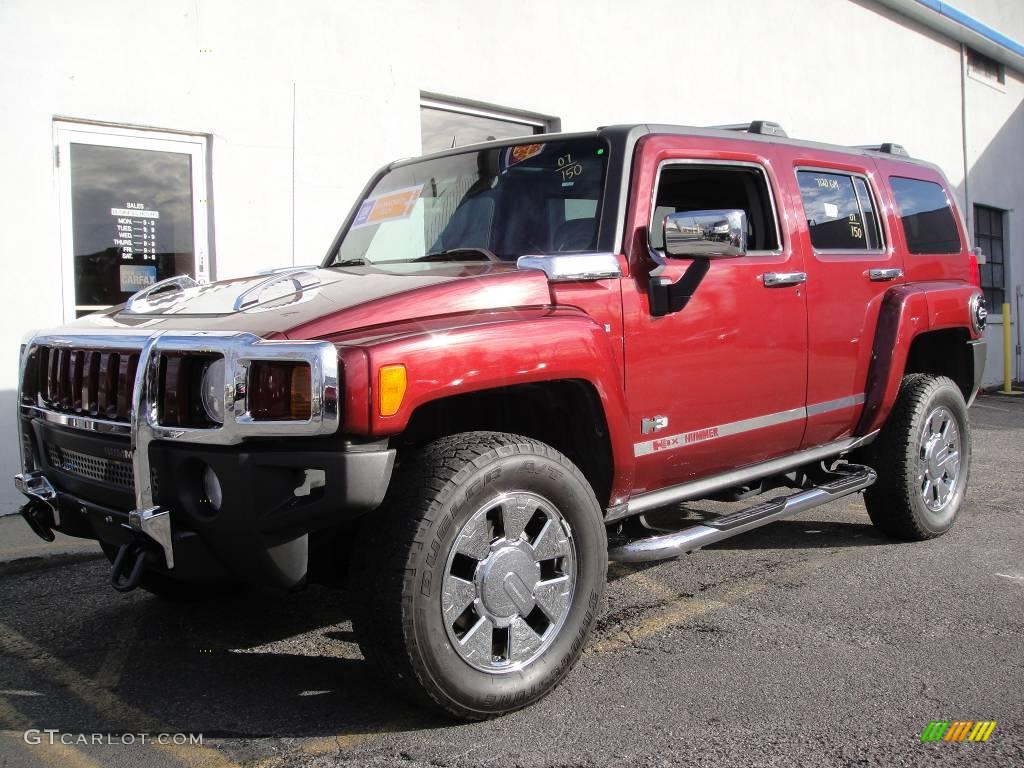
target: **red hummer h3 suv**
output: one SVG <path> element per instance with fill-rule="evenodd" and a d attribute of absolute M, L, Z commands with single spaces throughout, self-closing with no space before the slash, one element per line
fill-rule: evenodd
<path fill-rule="evenodd" d="M 345 576 L 361 649 L 406 694 L 460 717 L 481 718 L 525 706 L 550 691 L 577 661 L 599 612 L 609 558 L 630 562 L 673 557 L 860 490 L 871 521 L 887 534 L 917 541 L 948 531 L 964 502 L 972 456 L 968 413 L 983 370 L 985 308 L 974 257 L 944 175 L 894 146 L 847 148 L 791 140 L 773 123 L 755 123 L 738 130 L 635 125 L 482 144 L 388 165 L 372 178 L 320 265 L 201 285 L 184 276 L 152 285 L 116 308 L 28 338 L 22 348 L 19 414 L 25 519 L 45 539 L 55 531 L 98 540 L 112 562 L 113 586 L 172 595 L 204 593 L 219 583 L 254 583 L 286 589 Z M 663 531 L 645 519 L 657 507 L 702 498 L 752 500 L 741 509 Z"/>

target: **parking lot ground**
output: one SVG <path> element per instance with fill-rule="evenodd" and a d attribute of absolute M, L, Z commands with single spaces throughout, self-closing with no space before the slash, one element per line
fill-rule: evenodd
<path fill-rule="evenodd" d="M 647 567 L 610 567 L 607 609 L 578 666 L 552 695 L 531 708 L 484 723 L 457 724 L 412 708 L 383 690 L 353 643 L 343 593 L 316 587 L 286 598 L 249 594 L 190 605 L 168 603 L 138 591 L 123 596 L 110 590 L 105 560 L 72 558 L 0 566 L 0 766 L 259 766 L 265 768 L 307 765 L 498 766 L 629 765 L 770 766 L 1024 765 L 1024 402 L 986 395 L 973 406 L 974 460 L 969 500 L 954 530 L 937 540 L 913 544 L 888 541 L 871 528 L 859 496 L 822 507 L 680 559 Z M 925 727 L 934 721 L 997 721 L 987 743 L 920 743 Z M 202 733 L 203 745 L 58 743 L 80 734 Z M 58 729 L 57 744 L 26 744 L 25 729 Z"/>
<path fill-rule="evenodd" d="M 47 542 L 41 539 L 29 528 L 19 514 L 0 516 L 0 568 L 5 566 L 10 570 L 13 563 L 18 563 L 17 569 L 31 568 L 50 565 L 67 558 L 82 560 L 100 556 L 101 554 L 95 542 L 55 533 L 55 542 Z"/>

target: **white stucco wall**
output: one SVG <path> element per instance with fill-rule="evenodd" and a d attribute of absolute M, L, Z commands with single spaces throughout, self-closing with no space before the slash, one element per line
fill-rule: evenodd
<path fill-rule="evenodd" d="M 1024 305 L 1017 297 L 1024 284 L 1024 177 L 1021 172 L 1024 164 L 1024 80 L 1020 75 L 1007 71 L 1005 87 L 999 88 L 969 76 L 966 81 L 966 98 L 968 114 L 967 160 L 969 169 L 968 190 L 971 204 L 980 204 L 1007 210 L 1004 249 L 1007 264 L 1006 299 L 1012 306 L 1013 325 L 1011 329 L 1014 348 L 1024 340 L 1018 312 Z M 1003 381 L 1003 325 L 1007 320 L 1001 313 L 1001 307 L 988 307 L 993 317 L 986 335 L 989 354 L 984 381 L 995 384 Z M 1018 356 L 1012 364 L 1014 378 L 1022 378 L 1021 361 Z"/>
<path fill-rule="evenodd" d="M 215 275 L 226 277 L 273 266 L 317 262 L 369 173 L 386 161 L 420 151 L 418 99 L 421 90 L 559 116 L 566 131 L 631 120 L 713 125 L 762 118 L 780 121 L 793 136 L 854 145 L 892 139 L 942 166 L 961 196 L 964 171 L 959 45 L 866 0 L 777 0 L 771 4 L 734 0 L 650 0 L 629 4 L 604 0 L 552 3 L 539 0 L 345 3 L 317 0 L 298 3 L 182 0 L 131 6 L 111 1 L 5 0 L 0 4 L 0 99 L 8 118 L 0 123 L 0 208 L 6 216 L 0 231 L 0 318 L 0 424 L 6 436 L 0 450 L 0 489 L 17 464 L 13 423 L 16 349 L 24 331 L 62 322 L 59 234 L 53 158 L 53 121 L 56 116 L 209 134 Z M 1021 81 L 1014 76 L 1002 93 L 977 83 L 968 86 L 970 194 L 977 201 L 1013 209 L 1011 243 L 1022 238 Z M 998 2 L 974 0 L 988 24 L 1021 23 L 1019 12 L 1001 13 Z M 0 491 L 0 512 L 12 509 L 17 499 Z"/>

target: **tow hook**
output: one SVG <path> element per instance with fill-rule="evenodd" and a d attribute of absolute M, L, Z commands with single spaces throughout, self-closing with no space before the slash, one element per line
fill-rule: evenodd
<path fill-rule="evenodd" d="M 55 490 L 43 474 L 39 470 L 15 475 L 15 487 L 28 498 L 29 502 L 21 508 L 20 513 L 31 529 L 45 541 L 52 542 L 56 538 L 52 528 L 60 525 L 59 501 Z"/>
<path fill-rule="evenodd" d="M 135 541 L 121 545 L 114 560 L 111 575 L 111 583 L 114 589 L 120 592 L 130 592 L 139 586 L 147 559 L 156 557 L 156 552 L 141 542 Z"/>

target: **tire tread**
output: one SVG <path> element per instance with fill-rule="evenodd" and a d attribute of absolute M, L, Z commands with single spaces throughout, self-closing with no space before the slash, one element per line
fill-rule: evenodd
<path fill-rule="evenodd" d="M 576 466 L 556 450 L 536 440 L 514 434 L 491 432 L 469 432 L 443 437 L 403 456 L 381 508 L 368 516 L 360 532 L 351 563 L 350 588 L 353 630 L 365 658 L 379 669 L 391 685 L 414 703 L 440 710 L 464 720 L 484 720 L 505 712 L 484 712 L 464 707 L 443 695 L 423 663 L 410 649 L 413 636 L 413 579 L 408 578 L 406 566 L 414 549 L 428 546 L 432 516 L 458 487 L 461 480 L 489 461 L 495 452 L 500 456 L 527 452 L 545 456 L 572 472 L 589 489 L 589 484 Z"/>
<path fill-rule="evenodd" d="M 916 479 L 910 476 L 916 470 L 906 458 L 917 439 L 915 426 L 937 391 L 949 387 L 959 391 L 954 382 L 946 377 L 920 373 L 903 376 L 897 399 L 881 433 L 876 441 L 870 448 L 869 461 L 878 471 L 878 480 L 864 492 L 865 505 L 873 525 L 890 536 L 910 541 L 923 541 L 940 535 L 945 531 L 928 528 L 914 509 L 913 490 L 916 486 Z"/>

